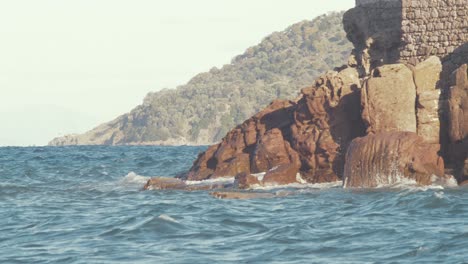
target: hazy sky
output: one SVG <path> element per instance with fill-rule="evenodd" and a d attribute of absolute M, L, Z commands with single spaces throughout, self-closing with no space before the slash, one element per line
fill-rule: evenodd
<path fill-rule="evenodd" d="M 53 137 L 75 132 L 84 132 L 103 122 L 109 121 L 117 116 L 127 112 L 140 103 L 148 92 L 183 84 L 196 74 L 227 63 L 236 55 L 243 53 L 245 49 L 260 42 L 263 37 L 275 31 L 280 31 L 292 24 L 330 11 L 350 9 L 354 4 L 354 0 L 195 0 L 4 0 L 0 0 L 0 145 L 45 145 Z"/>

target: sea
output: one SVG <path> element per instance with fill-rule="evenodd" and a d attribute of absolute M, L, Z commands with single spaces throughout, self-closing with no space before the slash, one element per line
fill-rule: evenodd
<path fill-rule="evenodd" d="M 269 199 L 225 200 L 212 197 L 208 191 L 141 190 L 149 177 L 171 177 L 188 170 L 199 152 L 207 147 L 111 146 L 80 146 L 76 147 L 0 147 L 0 263 L 468 263 L 468 187 L 446 188 L 439 186 L 422 187 L 402 184 L 374 189 L 343 189 L 339 183 L 296 186 L 286 186 L 250 191 L 282 194 Z"/>

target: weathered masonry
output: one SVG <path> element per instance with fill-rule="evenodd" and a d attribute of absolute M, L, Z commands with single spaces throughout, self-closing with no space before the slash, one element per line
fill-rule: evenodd
<path fill-rule="evenodd" d="M 367 73 L 374 67 L 389 63 L 404 62 L 414 65 L 432 55 L 440 57 L 448 71 L 452 71 L 468 59 L 468 49 L 467 45 L 468 39 L 468 0 L 356 0 L 356 7 L 347 12 L 344 17 L 344 26 L 349 38 L 356 47 L 354 53 L 357 63 L 361 65 Z"/>

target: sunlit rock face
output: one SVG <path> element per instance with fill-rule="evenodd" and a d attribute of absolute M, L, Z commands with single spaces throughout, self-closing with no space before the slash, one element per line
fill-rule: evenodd
<path fill-rule="evenodd" d="M 438 154 L 439 146 L 434 144 L 428 144 L 420 137 L 416 133 L 408 132 L 382 132 L 384 133 L 373 134 L 353 140 L 348 149 L 345 167 L 343 184 L 345 188 L 359 187 L 362 188 L 370 188 L 391 185 L 401 183 L 411 182 L 423 185 L 430 185 L 435 183 L 445 185 L 456 185 L 456 181 L 452 177 L 444 175 L 444 163 L 442 159 Z"/>
<path fill-rule="evenodd" d="M 344 162 L 344 156 L 347 146 L 352 139 L 365 134 L 364 127 L 360 115 L 360 90 L 361 86 L 357 69 L 350 67 L 346 67 L 337 71 L 331 71 L 318 78 L 313 86 L 301 90 L 302 95 L 294 101 L 275 101 L 269 106 L 228 133 L 221 143 L 212 146 L 205 152 L 200 155 L 187 175 L 181 178 L 189 180 L 201 180 L 238 175 L 240 182 L 250 182 L 261 185 L 270 185 L 308 182 L 312 183 L 333 182 L 341 179 Z M 264 177 L 258 182 L 248 175 L 258 173 L 265 173 Z"/>
<path fill-rule="evenodd" d="M 409 68 L 402 64 L 391 64 L 376 68 L 373 72 L 372 76 L 367 80 L 362 91 L 361 102 L 363 110 L 362 116 L 367 126 L 367 133 L 375 133 L 387 131 L 400 131 L 417 132 L 416 109 L 415 110 L 416 95 L 416 90 L 413 79 L 413 73 Z"/>
<path fill-rule="evenodd" d="M 417 109 L 417 132 L 427 143 L 439 144 L 440 136 L 440 124 L 439 111 L 441 111 L 441 91 L 439 85 L 440 76 L 442 72 L 442 64 L 439 58 L 435 56 L 431 56 L 431 57 L 415 66 L 413 70 L 414 80 L 416 88 L 417 98 L 416 111 Z"/>

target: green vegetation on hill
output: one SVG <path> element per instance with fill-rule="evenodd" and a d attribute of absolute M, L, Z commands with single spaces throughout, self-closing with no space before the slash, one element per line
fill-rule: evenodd
<path fill-rule="evenodd" d="M 264 107 L 276 98 L 293 98 L 297 96 L 299 89 L 311 85 L 315 77 L 333 67 L 340 66 L 346 62 L 352 48 L 342 28 L 342 13 L 331 13 L 317 17 L 311 21 L 305 21 L 292 25 L 284 31 L 271 34 L 256 46 L 248 48 L 245 53 L 234 58 L 230 64 L 224 65 L 221 69 L 213 68 L 208 72 L 198 74 L 187 83 L 176 88 L 149 93 L 145 98 L 143 104 L 138 106 L 129 113 L 121 116 L 115 120 L 100 126 L 82 135 L 72 135 L 52 140 L 50 145 L 67 145 L 106 144 L 110 145 L 131 144 L 208 144 L 220 140 L 231 128 L 240 123 Z"/>

